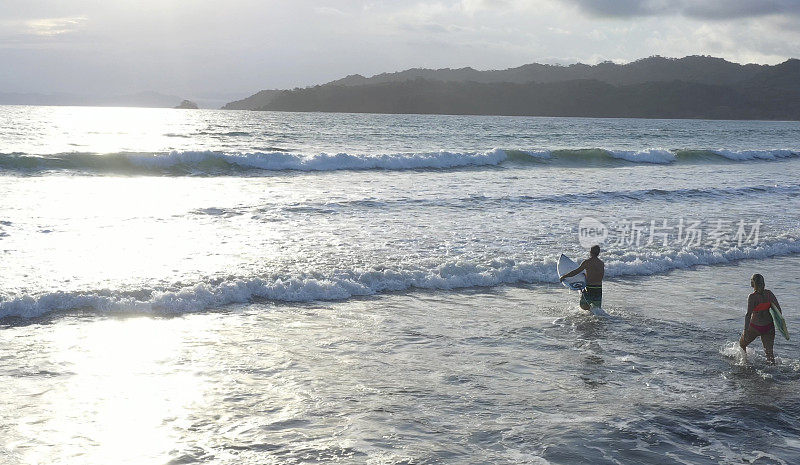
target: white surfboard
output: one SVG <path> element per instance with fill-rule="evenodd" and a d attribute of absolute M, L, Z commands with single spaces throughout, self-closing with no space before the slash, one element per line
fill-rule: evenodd
<path fill-rule="evenodd" d="M 777 308 L 774 303 L 771 304 L 770 313 L 773 319 L 775 326 L 785 338 L 787 340 L 789 340 L 789 333 L 786 324 L 785 320 L 782 316 L 781 312 Z"/>
<path fill-rule="evenodd" d="M 569 289 L 578 291 L 583 290 L 586 286 L 586 277 L 585 272 L 582 272 L 577 275 L 566 279 L 561 283 Z M 559 277 L 576 269 L 578 265 L 564 254 L 562 254 L 559 259 L 557 266 L 557 272 Z"/>

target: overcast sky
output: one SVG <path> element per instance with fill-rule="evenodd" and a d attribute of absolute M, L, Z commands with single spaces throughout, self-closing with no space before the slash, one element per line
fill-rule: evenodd
<path fill-rule="evenodd" d="M 117 94 L 151 90 L 188 97 L 224 93 L 248 95 L 260 89 L 293 87 L 322 83 L 353 73 L 369 75 L 415 67 L 501 69 L 533 62 L 562 63 L 612 61 L 625 62 L 652 55 L 676 57 L 694 54 L 715 55 L 739 62 L 777 63 L 800 55 L 800 0 L 451 0 L 429 1 L 399 0 L 225 0 L 0 0 L 0 92 L 56 92 Z"/>

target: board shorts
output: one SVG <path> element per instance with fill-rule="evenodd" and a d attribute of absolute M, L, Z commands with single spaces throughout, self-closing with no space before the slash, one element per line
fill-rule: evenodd
<path fill-rule="evenodd" d="M 590 306 L 601 307 L 602 301 L 602 285 L 587 285 L 581 292 L 580 304 Z"/>

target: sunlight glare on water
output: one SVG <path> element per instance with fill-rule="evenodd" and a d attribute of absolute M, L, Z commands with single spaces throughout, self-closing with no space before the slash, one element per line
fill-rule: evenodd
<path fill-rule="evenodd" d="M 70 151 L 107 153 L 121 151 L 137 151 L 143 148 L 153 150 L 169 143 L 169 136 L 163 133 L 164 126 L 183 126 L 186 116 L 167 112 L 155 112 L 146 108 L 105 108 L 100 112 L 91 107 L 51 108 L 51 117 L 57 120 L 60 124 L 42 124 L 43 133 L 31 141 L 27 148 L 33 153 L 57 153 Z M 92 128 L 87 133 L 86 128 Z"/>
<path fill-rule="evenodd" d="M 178 439 L 176 425 L 185 426 L 186 417 L 202 400 L 206 384 L 201 376 L 191 370 L 190 360 L 182 360 L 182 349 L 187 334 L 203 339 L 202 328 L 180 328 L 167 322 L 145 318 L 130 318 L 119 320 L 107 320 L 83 326 L 72 325 L 56 328 L 47 334 L 51 339 L 43 342 L 52 358 L 47 362 L 63 370 L 59 382 L 40 395 L 35 410 L 39 415 L 20 418 L 19 430 L 22 435 L 38 443 L 41 447 L 26 447 L 23 454 L 27 463 L 43 463 L 59 457 L 79 463 L 156 463 L 165 461 Z"/>

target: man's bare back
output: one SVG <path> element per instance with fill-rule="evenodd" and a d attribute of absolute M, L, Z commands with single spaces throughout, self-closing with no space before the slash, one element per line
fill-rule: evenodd
<path fill-rule="evenodd" d="M 601 285 L 604 277 L 604 262 L 597 257 L 593 256 L 583 261 L 579 267 L 585 270 L 587 282 L 588 285 Z"/>

